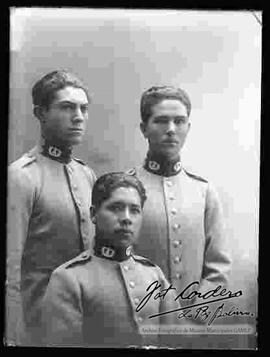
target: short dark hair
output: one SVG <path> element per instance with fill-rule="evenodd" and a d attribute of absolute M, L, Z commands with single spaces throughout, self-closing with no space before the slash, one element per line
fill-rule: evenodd
<path fill-rule="evenodd" d="M 73 73 L 64 69 L 60 70 L 56 70 L 47 74 L 35 83 L 32 89 L 32 97 L 33 105 L 48 108 L 55 96 L 55 93 L 60 90 L 66 88 L 64 87 L 70 86 L 83 89 L 87 97 L 89 102 L 90 100 L 88 89 L 82 81 Z"/>
<path fill-rule="evenodd" d="M 146 123 L 152 114 L 151 108 L 160 102 L 165 99 L 175 99 L 180 101 L 186 106 L 189 117 L 191 110 L 191 102 L 189 97 L 187 93 L 183 89 L 172 86 L 153 86 L 147 90 L 143 92 L 141 99 L 140 106 L 141 118 L 144 123 Z"/>
<path fill-rule="evenodd" d="M 122 172 L 112 172 L 103 175 L 98 178 L 93 187 L 92 194 L 92 205 L 99 208 L 103 201 L 107 200 L 111 195 L 114 190 L 120 187 L 132 187 L 136 189 L 140 197 L 141 201 L 141 206 L 142 208 L 146 199 L 146 194 L 145 189 L 142 183 L 136 176 L 132 175 Z"/>

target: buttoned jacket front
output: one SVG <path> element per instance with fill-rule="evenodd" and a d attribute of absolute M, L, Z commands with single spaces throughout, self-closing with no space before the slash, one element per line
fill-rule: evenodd
<path fill-rule="evenodd" d="M 149 172 L 142 167 L 138 167 L 134 171 L 139 179 L 143 182 L 146 190 L 147 199 L 145 203 L 143 214 L 143 223 L 135 250 L 136 253 L 145 256 L 160 266 L 165 275 L 179 293 L 190 284 L 197 281 L 200 285 L 192 285 L 187 292 L 200 289 L 201 292 L 226 284 L 231 262 L 229 257 L 228 246 L 224 233 L 222 211 L 221 205 L 216 192 L 210 183 L 199 177 L 189 173 L 182 168 L 180 172 L 174 176 L 166 177 Z M 182 306 L 189 305 L 192 300 L 179 300 Z"/>
<path fill-rule="evenodd" d="M 123 262 L 118 262 L 95 256 L 91 256 L 88 251 L 76 258 L 56 269 L 52 275 L 43 300 L 42 318 L 44 325 L 44 343 L 53 346 L 80 346 L 103 347 L 118 347 L 137 346 L 147 344 L 157 344 L 157 334 L 151 335 L 144 335 L 141 329 L 151 325 L 159 326 L 161 324 L 175 324 L 177 319 L 177 312 L 158 317 L 149 320 L 149 316 L 165 311 L 179 308 L 179 302 L 174 300 L 175 294 L 173 290 L 168 292 L 164 299 L 150 299 L 145 306 L 137 312 L 136 308 L 147 292 L 149 285 L 156 281 L 160 284 L 161 289 L 167 288 L 169 284 L 160 269 L 145 258 L 134 256 Z"/>
<path fill-rule="evenodd" d="M 94 235 L 94 229 L 89 217 L 92 187 L 96 178 L 94 172 L 82 162 L 73 158 L 67 165 L 42 155 L 40 146 L 32 150 L 10 165 L 8 173 L 8 251 L 7 278 L 7 297 L 9 330 L 12 335 L 17 329 L 16 324 L 19 320 L 21 302 L 23 306 L 24 316 L 26 325 L 33 328 L 38 327 L 39 313 L 39 304 L 53 270 L 91 246 L 91 240 Z"/>

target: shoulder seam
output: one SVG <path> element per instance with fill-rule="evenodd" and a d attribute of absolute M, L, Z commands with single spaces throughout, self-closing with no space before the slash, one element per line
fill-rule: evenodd
<path fill-rule="evenodd" d="M 208 183 L 208 180 L 205 179 L 200 176 L 194 174 L 189 172 L 185 169 L 183 167 L 183 169 L 188 176 L 190 176 L 190 177 L 206 183 Z"/>
<path fill-rule="evenodd" d="M 151 266 L 156 267 L 157 265 L 147 258 L 142 256 L 134 255 L 133 256 L 136 261 L 139 261 L 143 263 L 146 263 Z"/>

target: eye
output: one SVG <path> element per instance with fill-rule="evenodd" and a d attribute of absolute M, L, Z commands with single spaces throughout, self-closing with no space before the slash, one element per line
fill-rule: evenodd
<path fill-rule="evenodd" d="M 118 212 L 122 210 L 122 207 L 121 206 L 117 204 L 118 205 L 113 205 L 109 206 L 109 210 L 111 210 L 113 212 Z"/>
<path fill-rule="evenodd" d="M 64 110 L 73 110 L 74 109 L 74 105 L 70 103 L 65 103 L 61 105 L 60 108 Z"/>
<path fill-rule="evenodd" d="M 81 106 L 81 112 L 83 113 L 87 113 L 88 111 L 88 105 L 84 105 L 86 106 Z"/>
<path fill-rule="evenodd" d="M 186 121 L 184 117 L 177 117 L 174 119 L 174 123 L 177 125 L 184 124 Z"/>
<path fill-rule="evenodd" d="M 132 213 L 135 214 L 140 214 L 141 213 L 141 209 L 138 207 L 132 207 L 131 210 Z"/>
<path fill-rule="evenodd" d="M 168 121 L 168 119 L 164 117 L 159 117 L 155 118 L 154 122 L 158 124 L 166 124 Z"/>

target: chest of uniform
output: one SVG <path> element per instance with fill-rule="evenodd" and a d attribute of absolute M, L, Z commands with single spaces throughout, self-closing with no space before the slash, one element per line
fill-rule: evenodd
<path fill-rule="evenodd" d="M 144 184 L 147 194 L 147 199 L 144 210 L 144 221 L 150 222 L 154 220 L 156 225 L 164 224 L 170 221 L 172 226 L 177 223 L 188 226 L 201 223 L 204 218 L 206 197 L 206 187 L 200 183 L 185 176 L 178 175 L 167 178 L 151 174 L 153 175 L 143 175 L 140 177 Z"/>
<path fill-rule="evenodd" d="M 83 297 L 85 313 L 89 322 L 99 320 L 107 327 L 112 326 L 122 330 L 131 326 L 138 326 L 147 322 L 149 316 L 159 312 L 160 300 L 158 299 L 152 301 L 141 310 L 137 311 L 137 307 L 147 293 L 147 289 L 158 277 L 148 272 L 149 268 L 139 267 L 135 265 L 122 264 L 117 266 L 106 267 L 105 262 L 104 266 L 94 270 L 93 277 L 91 273 L 91 289 L 84 283 Z"/>
<path fill-rule="evenodd" d="M 60 164 L 51 160 L 47 160 L 41 164 L 40 184 L 37 190 L 37 199 L 35 205 L 35 213 L 38 214 L 46 213 L 54 217 L 61 216 L 61 214 L 65 215 L 66 219 L 70 216 L 74 216 L 74 212 L 76 208 L 80 211 L 84 211 L 86 215 L 85 219 L 87 219 L 91 200 L 91 188 L 86 176 L 81 169 L 75 166 Z"/>

